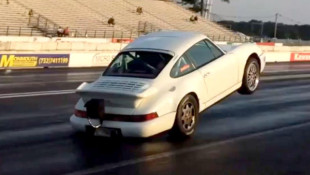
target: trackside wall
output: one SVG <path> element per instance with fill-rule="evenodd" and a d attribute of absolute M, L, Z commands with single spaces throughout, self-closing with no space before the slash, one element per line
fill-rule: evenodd
<path fill-rule="evenodd" d="M 27 37 L 0 37 L 0 69 L 23 68 L 63 67 L 92 67 L 107 66 L 119 51 L 127 45 L 132 40 L 128 39 L 110 39 L 66 38 Z M 267 62 L 293 62 L 310 61 L 310 47 L 302 46 L 304 47 L 284 46 L 278 43 L 258 43 L 259 47 L 264 51 Z M 230 50 L 242 43 L 234 43 L 218 42 L 217 44 L 225 50 Z"/>

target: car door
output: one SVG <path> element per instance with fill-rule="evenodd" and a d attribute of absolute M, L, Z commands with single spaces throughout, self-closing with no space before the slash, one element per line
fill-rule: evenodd
<path fill-rule="evenodd" d="M 211 100 L 217 96 L 222 94 L 232 87 L 237 83 L 237 73 L 238 75 L 237 60 L 232 58 L 228 55 L 226 55 L 218 48 L 212 43 L 208 40 L 204 40 L 197 43 L 193 46 L 187 51 L 187 55 L 194 63 L 204 80 L 206 87 L 207 98 L 205 102 L 207 102 Z"/>
<path fill-rule="evenodd" d="M 199 106 L 203 106 L 203 103 L 207 100 L 206 91 L 205 92 L 206 87 L 203 78 L 200 73 L 200 72 L 195 70 L 195 66 L 191 60 L 184 53 L 178 60 L 173 67 L 171 71 L 170 75 L 172 78 L 176 78 L 178 82 L 177 81 L 178 86 L 183 88 L 177 88 L 180 89 L 187 89 L 185 93 L 188 93 L 188 89 L 194 90 L 196 93 L 199 99 Z M 182 91 L 181 94 L 183 94 Z"/>

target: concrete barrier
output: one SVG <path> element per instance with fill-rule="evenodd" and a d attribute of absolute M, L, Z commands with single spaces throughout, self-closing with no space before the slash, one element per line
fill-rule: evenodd
<path fill-rule="evenodd" d="M 310 60 L 310 47 L 308 46 L 282 46 L 284 45 L 280 43 L 276 43 L 273 45 L 269 45 L 271 46 L 265 45 L 259 45 L 259 46 L 265 53 L 267 63 L 268 62 L 303 62 L 301 61 L 307 62 L 305 61 L 309 62 Z"/>
<path fill-rule="evenodd" d="M 24 68 L 28 68 L 59 67 L 105 67 L 109 65 L 112 60 L 118 53 L 118 51 L 108 51 L 106 52 L 62 52 L 44 53 L 40 53 L 18 52 L 20 53 L 12 52 L 0 53 L 0 69 Z"/>
<path fill-rule="evenodd" d="M 9 49 L 11 51 L 33 51 L 35 54 L 35 52 L 39 52 L 41 49 L 41 43 L 35 42 L 10 42 Z"/>
<path fill-rule="evenodd" d="M 8 42 L 0 42 L 0 51 L 9 51 L 10 49 L 10 44 L 12 43 Z"/>
<path fill-rule="evenodd" d="M 56 42 L 43 42 L 45 43 L 41 43 L 41 50 L 48 51 L 56 51 L 57 49 L 57 47 L 58 43 Z"/>
<path fill-rule="evenodd" d="M 13 60 L 7 60 L 17 54 L 21 55 L 26 54 L 30 55 L 42 54 L 41 57 L 61 54 L 65 54 L 69 55 L 69 63 L 65 66 L 72 67 L 90 67 L 107 66 L 119 51 L 125 47 L 129 43 L 123 41 L 119 42 L 111 39 L 99 39 L 77 38 L 57 38 L 35 37 L 0 37 L 0 64 L 0 69 L 11 68 L 8 63 Z M 267 62 L 291 62 L 310 61 L 310 47 L 294 47 L 284 46 L 280 43 L 259 43 L 258 45 L 264 52 Z M 219 46 L 228 51 L 243 43 L 238 43 L 216 42 Z M 23 63 L 18 65 L 28 65 L 27 62 Z"/>
<path fill-rule="evenodd" d="M 108 43 L 112 42 L 112 39 L 102 38 L 75 38 L 57 37 L 52 37 L 54 38 L 35 36 L 0 36 L 0 42 L 83 42 L 102 43 Z"/>
<path fill-rule="evenodd" d="M 23 41 L 21 42 L 0 42 L 0 53 L 4 51 L 11 52 L 15 52 L 32 51 L 33 53 L 51 51 L 51 52 L 66 51 L 68 52 L 73 51 L 95 51 L 93 52 L 100 51 L 119 51 L 127 45 L 126 43 L 103 43 L 81 42 L 69 42 L 57 41 L 51 42 L 53 41 L 43 42 L 27 42 Z"/>
<path fill-rule="evenodd" d="M 108 51 L 110 52 L 98 52 L 82 53 L 78 53 L 76 52 L 70 53 L 70 58 L 69 67 L 105 67 L 109 65 L 112 60 L 117 54 L 119 52 L 112 51 Z"/>
<path fill-rule="evenodd" d="M 269 62 L 290 62 L 290 56 L 291 52 L 265 52 L 264 55 L 266 57 L 266 61 Z"/>

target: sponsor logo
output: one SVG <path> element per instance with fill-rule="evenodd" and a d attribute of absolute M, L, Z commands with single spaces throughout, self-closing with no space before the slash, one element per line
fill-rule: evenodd
<path fill-rule="evenodd" d="M 11 54 L 13 55 L 1 55 L 0 67 L 36 67 L 38 58 L 34 56 L 22 55 L 15 55 Z"/>
<path fill-rule="evenodd" d="M 12 67 L 14 62 L 15 57 L 13 56 L 15 55 L 1 55 L 0 60 L 0 67 Z"/>
<path fill-rule="evenodd" d="M 14 67 L 18 68 L 27 67 L 36 67 L 61 66 L 68 66 L 69 62 L 70 56 L 69 54 L 0 54 L 0 68 L 3 67 Z"/>
<path fill-rule="evenodd" d="M 114 52 L 116 53 L 99 53 L 94 55 L 92 61 L 92 65 L 95 66 L 108 66 L 113 59 L 116 55 L 118 53 Z"/>
<path fill-rule="evenodd" d="M 291 53 L 291 57 L 290 61 L 293 62 L 306 61 L 310 61 L 310 53 Z"/>

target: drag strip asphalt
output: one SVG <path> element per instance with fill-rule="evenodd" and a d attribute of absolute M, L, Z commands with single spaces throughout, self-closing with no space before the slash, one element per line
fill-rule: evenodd
<path fill-rule="evenodd" d="M 200 114 L 199 121 L 195 135 L 189 139 L 174 139 L 165 134 L 147 139 L 124 138 L 116 139 L 92 137 L 76 132 L 70 127 L 69 118 L 73 112 L 75 104 L 79 97 L 74 92 L 76 87 L 84 81 L 91 82 L 100 76 L 102 68 L 88 69 L 27 70 L 11 71 L 0 75 L 4 79 L 0 83 L 0 175 L 39 174 L 90 174 L 125 175 L 129 174 L 164 175 L 172 174 L 181 175 L 191 174 L 200 175 L 210 174 L 245 175 L 278 174 L 289 175 L 310 174 L 309 164 L 310 160 L 310 77 L 306 76 L 308 67 L 302 64 L 267 65 L 266 75 L 263 75 L 259 89 L 252 96 L 245 96 L 235 93 L 219 103 Z M 17 82 L 16 77 L 20 77 Z"/>

